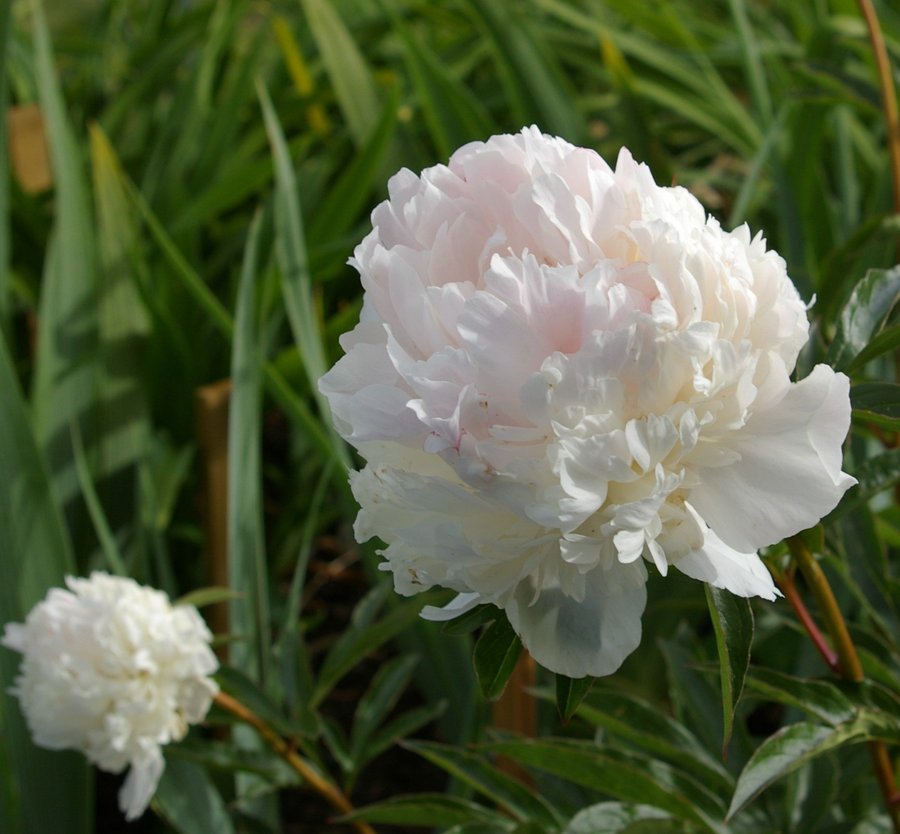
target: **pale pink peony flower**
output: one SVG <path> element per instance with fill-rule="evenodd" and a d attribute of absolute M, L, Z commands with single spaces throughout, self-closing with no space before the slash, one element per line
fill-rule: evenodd
<path fill-rule="evenodd" d="M 670 567 L 736 594 L 774 599 L 777 591 L 756 550 L 815 524 L 855 481 L 841 471 L 841 444 L 850 423 L 848 379 L 822 364 L 798 384 L 788 379 L 809 332 L 805 308 L 779 257 L 744 226 L 726 233 L 685 188 L 660 187 L 624 148 L 614 171 L 594 152 L 529 129 L 463 147 L 443 164 L 416 175 L 404 169 L 389 181 L 389 199 L 372 212 L 373 230 L 356 249 L 354 260 L 366 292 L 359 325 L 340 342 L 347 353 L 320 381 L 339 430 L 368 463 L 350 479 L 361 508 L 354 529 L 360 542 L 376 535 L 388 545 L 382 552 L 400 594 L 412 594 L 439 584 L 460 594 L 446 609 L 424 611 L 432 619 L 450 618 L 481 602 L 501 606 L 532 656 L 548 669 L 574 677 L 611 674 L 640 642 L 648 562 L 665 576 Z"/>
<path fill-rule="evenodd" d="M 190 606 L 172 606 L 163 592 L 140 586 L 134 580 L 95 572 L 89 579 L 67 578 L 68 590 L 51 589 L 46 598 L 32 609 L 24 624 L 7 624 L 1 643 L 25 656 L 11 694 L 17 695 L 35 744 L 50 749 L 77 749 L 102 770 L 117 773 L 131 767 L 119 795 L 119 805 L 129 821 L 141 815 L 153 797 L 165 764 L 160 746 L 184 738 L 190 724 L 204 719 L 218 686 L 208 677 L 216 671 L 218 663 L 210 648 L 211 634 L 196 609 Z"/>

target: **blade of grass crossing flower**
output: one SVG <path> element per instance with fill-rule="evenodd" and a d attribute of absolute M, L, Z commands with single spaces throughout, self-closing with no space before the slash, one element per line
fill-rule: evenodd
<path fill-rule="evenodd" d="M 260 377 L 261 358 L 255 322 L 255 285 L 262 218 L 257 213 L 250 227 L 245 250 L 237 301 L 231 372 L 233 386 L 229 412 L 228 441 L 229 476 L 228 481 L 228 530 L 229 586 L 242 591 L 243 599 L 231 601 L 230 610 L 231 629 L 245 638 L 231 648 L 231 663 L 262 683 L 266 680 L 270 642 L 269 593 L 262 520 L 261 467 L 261 394 Z"/>
<path fill-rule="evenodd" d="M 319 321 L 314 307 L 301 210 L 293 168 L 281 126 L 265 88 L 260 85 L 258 91 L 275 163 L 276 193 L 275 217 L 276 233 L 276 250 L 281 270 L 283 295 L 292 331 L 321 414 L 331 440 L 335 456 L 347 470 L 351 466 L 350 457 L 345 444 L 333 428 L 327 401 L 318 391 L 317 382 L 328 368 L 321 339 Z"/>
<path fill-rule="evenodd" d="M 747 599 L 707 584 L 705 588 L 707 601 L 714 630 L 719 658 L 724 729 L 722 747 L 724 757 L 732 734 L 735 709 L 740 699 L 749 665 L 754 626 L 752 610 Z"/>
<path fill-rule="evenodd" d="M 379 98 L 373 76 L 361 52 L 333 4 L 327 0 L 301 0 L 301 4 L 317 47 L 330 79 L 337 99 L 355 144 L 360 147 L 364 144 L 376 122 L 380 111 Z"/>
<path fill-rule="evenodd" d="M 0 463 L 0 623 L 21 622 L 29 610 L 54 586 L 62 585 L 64 576 L 75 571 L 72 549 L 59 508 L 55 503 L 47 468 L 31 428 L 27 409 L 4 338 L 0 338 Z M 33 745 L 16 701 L 3 687 L 0 698 L 0 773 L 6 789 L 0 789 L 0 820 L 8 824 L 2 830 L 34 834 L 52 831 L 62 834 L 89 834 L 92 812 L 90 772 L 84 760 L 75 754 L 43 750 Z M 0 650 L 0 679 L 6 682 L 14 681 L 19 657 L 6 649 Z"/>
<path fill-rule="evenodd" d="M 46 120 L 55 185 L 55 244 L 48 247 L 40 304 L 37 352 L 32 394 L 35 433 L 46 454 L 58 499 L 64 502 L 77 494 L 78 485 L 71 454 L 68 428 L 73 419 L 84 420 L 97 401 L 97 379 L 96 356 L 97 334 L 95 257 L 90 202 L 77 143 L 65 114 L 65 106 L 59 89 L 44 12 L 40 0 L 31 0 L 35 55 L 35 70 L 41 107 Z M 94 432 L 85 421 L 85 440 L 89 449 L 93 449 Z"/>

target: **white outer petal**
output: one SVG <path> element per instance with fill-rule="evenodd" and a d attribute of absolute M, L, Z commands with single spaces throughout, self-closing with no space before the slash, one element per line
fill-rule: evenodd
<path fill-rule="evenodd" d="M 771 601 L 780 595 L 767 569 L 755 552 L 742 553 L 733 549 L 723 542 L 711 529 L 707 529 L 703 546 L 675 560 L 674 566 L 686 575 L 743 597 L 758 596 Z"/>
<path fill-rule="evenodd" d="M 160 750 L 157 746 L 154 750 L 148 750 L 146 756 L 132 763 L 124 783 L 119 793 L 119 808 L 125 814 L 126 820 L 131 821 L 141 816 L 146 809 L 154 795 L 160 778 L 164 769 L 164 760 Z"/>
<path fill-rule="evenodd" d="M 537 599 L 531 581 L 522 581 L 505 607 L 510 623 L 519 635 L 525 647 L 538 663 L 551 671 L 574 678 L 609 675 L 616 671 L 628 655 L 638 647 L 641 637 L 641 616 L 646 603 L 646 571 L 641 561 L 631 565 L 616 565 L 607 570 L 599 567 L 587 573 L 584 601 L 580 602 L 567 596 L 557 587 L 543 587 Z"/>
<path fill-rule="evenodd" d="M 841 444 L 850 426 L 849 379 L 825 365 L 817 365 L 807 378 L 789 387 L 783 397 L 764 411 L 755 413 L 729 446 L 741 456 L 740 460 L 727 466 L 704 468 L 700 483 L 690 494 L 690 501 L 706 522 L 724 542 L 738 551 L 751 552 L 812 526 L 835 507 L 847 489 L 857 482 L 841 471 Z"/>

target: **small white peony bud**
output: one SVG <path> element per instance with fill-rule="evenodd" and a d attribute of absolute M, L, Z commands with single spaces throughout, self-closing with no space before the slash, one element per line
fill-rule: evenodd
<path fill-rule="evenodd" d="M 354 528 L 360 542 L 376 535 L 388 545 L 382 552 L 399 593 L 413 594 L 439 584 L 460 593 L 451 606 L 424 615 L 448 619 L 481 602 L 501 606 L 535 660 L 551 670 L 575 677 L 612 673 L 639 643 L 648 564 L 664 575 L 672 568 L 740 595 L 773 599 L 778 593 L 756 550 L 811 526 L 832 509 L 855 480 L 841 471 L 841 444 L 850 426 L 849 381 L 823 364 L 798 383 L 789 378 L 808 335 L 807 312 L 778 255 L 744 226 L 727 233 L 685 188 L 657 186 L 648 170 L 623 148 L 613 169 L 596 153 L 531 129 L 461 147 L 448 162 L 416 174 L 404 169 L 388 182 L 389 198 L 372 213 L 373 229 L 356 249 L 353 261 L 365 291 L 360 323 L 340 341 L 347 354 L 319 381 L 339 430 L 368 463 L 350 482 L 361 509 Z"/>
<path fill-rule="evenodd" d="M 184 737 L 190 724 L 203 720 L 218 687 L 210 677 L 219 665 L 210 647 L 211 633 L 194 607 L 172 605 L 165 593 L 138 585 L 134 580 L 95 572 L 88 579 L 66 578 L 67 589 L 51 589 L 46 598 L 32 609 L 24 624 L 7 624 L 1 643 L 23 654 L 22 666 L 11 693 L 17 697 L 36 745 L 51 749 L 77 749 L 102 770 L 116 773 L 131 768 L 119 795 L 119 805 L 129 821 L 141 815 L 150 802 L 164 768 L 161 746 Z"/>

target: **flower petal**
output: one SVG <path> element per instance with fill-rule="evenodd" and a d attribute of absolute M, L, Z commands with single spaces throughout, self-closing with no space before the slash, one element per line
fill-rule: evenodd
<path fill-rule="evenodd" d="M 700 547 L 675 560 L 674 566 L 690 577 L 702 581 L 707 582 L 718 588 L 722 588 L 742 597 L 758 596 L 768 600 L 773 600 L 780 595 L 767 569 L 755 552 L 743 553 L 731 548 L 720 539 L 713 530 L 707 528 L 704 544 Z"/>
<path fill-rule="evenodd" d="M 730 447 L 740 455 L 740 460 L 727 466 L 704 468 L 701 483 L 690 493 L 690 501 L 706 522 L 726 544 L 738 551 L 751 552 L 812 526 L 835 507 L 844 493 L 856 480 L 841 471 L 841 445 L 850 425 L 849 379 L 825 365 L 817 365 L 807 378 L 787 388 L 783 397 L 765 410 L 754 413 L 743 430 L 736 434 Z"/>
<path fill-rule="evenodd" d="M 557 587 L 542 586 L 538 596 L 530 579 L 520 583 L 513 597 L 505 606 L 510 623 L 519 635 L 525 647 L 538 663 L 551 671 L 574 678 L 609 675 L 616 671 L 625 659 L 641 642 L 641 616 L 646 603 L 646 572 L 641 561 L 631 565 L 617 565 L 607 570 L 599 567 L 587 573 L 584 599 L 580 602 L 566 595 Z"/>
<path fill-rule="evenodd" d="M 146 809 L 155 793 L 160 778 L 164 769 L 164 760 L 159 747 L 147 749 L 145 756 L 132 762 L 131 766 L 124 783 L 119 793 L 119 808 L 125 814 L 126 820 L 131 821 L 141 816 Z"/>

